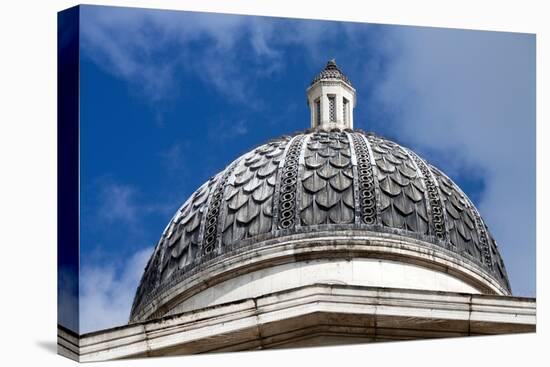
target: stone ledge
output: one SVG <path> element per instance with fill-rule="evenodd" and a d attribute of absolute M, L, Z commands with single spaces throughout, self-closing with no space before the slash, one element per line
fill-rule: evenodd
<path fill-rule="evenodd" d="M 83 362 L 147 356 L 177 355 L 221 351 L 231 351 L 314 345 L 319 343 L 323 345 L 400 340 L 534 332 L 536 328 L 536 299 L 505 296 L 483 295 L 417 290 L 340 285 L 314 284 L 250 299 L 220 305 L 144 322 L 78 336 L 62 327 L 58 328 L 59 353 L 70 358 Z"/>
<path fill-rule="evenodd" d="M 174 283 L 158 291 L 152 302 L 142 305 L 131 321 L 136 322 L 162 317 L 178 304 L 196 294 L 214 285 L 239 275 L 266 268 L 294 262 L 323 258 L 373 258 L 393 260 L 425 267 L 447 273 L 477 288 L 481 293 L 510 294 L 490 274 L 473 262 L 458 258 L 455 253 L 430 243 L 393 234 L 354 230 L 350 231 L 320 232 L 316 238 L 310 238 L 305 234 L 301 234 L 269 240 L 238 248 L 238 251 L 230 251 L 205 263 L 180 279 L 174 279 Z"/>

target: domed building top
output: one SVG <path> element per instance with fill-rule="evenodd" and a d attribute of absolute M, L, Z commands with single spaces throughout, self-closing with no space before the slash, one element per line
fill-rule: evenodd
<path fill-rule="evenodd" d="M 336 63 L 335 59 L 330 59 L 327 63 L 324 69 L 318 74 L 315 77 L 310 84 L 312 85 L 322 80 L 329 80 L 336 79 L 341 80 L 352 86 L 352 84 L 348 77 L 339 69 Z"/>
<path fill-rule="evenodd" d="M 215 263 L 221 274 L 230 270 L 236 255 L 243 255 L 249 269 L 254 268 L 254 258 L 260 253 L 278 253 L 277 262 L 298 261 L 317 251 L 315 246 L 323 243 L 324 252 L 317 252 L 321 258 L 330 247 L 330 257 L 383 256 L 391 261 L 398 259 L 416 264 L 433 262 L 440 272 L 452 274 L 473 284 L 483 293 L 510 294 L 510 288 L 504 265 L 494 240 L 475 206 L 450 178 L 409 149 L 380 136 L 349 128 L 349 119 L 340 124 L 330 120 L 323 124 L 312 124 L 313 129 L 290 136 L 283 136 L 256 148 L 238 158 L 198 188 L 176 213 L 165 229 L 146 267 L 133 303 L 131 321 L 137 321 L 164 314 L 177 303 L 175 294 L 186 294 L 190 288 L 181 284 L 194 284 L 195 290 L 209 287 L 208 268 Z M 321 98 L 328 96 L 319 91 Z M 315 105 L 310 103 L 314 115 Z"/>

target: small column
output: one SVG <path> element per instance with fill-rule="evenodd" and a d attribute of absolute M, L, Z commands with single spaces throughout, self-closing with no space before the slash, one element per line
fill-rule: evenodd
<path fill-rule="evenodd" d="M 341 124 L 345 124 L 345 122 L 343 116 L 344 116 L 343 109 L 343 94 L 340 92 L 339 92 L 336 97 L 336 118 L 338 123 Z"/>
<path fill-rule="evenodd" d="M 329 102 L 328 95 L 326 94 L 322 94 L 321 97 L 321 112 L 322 110 L 321 119 L 321 125 L 325 125 L 329 124 Z"/>

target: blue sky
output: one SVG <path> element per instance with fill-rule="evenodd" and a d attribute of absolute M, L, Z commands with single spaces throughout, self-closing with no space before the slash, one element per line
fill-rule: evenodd
<path fill-rule="evenodd" d="M 329 58 L 335 58 L 359 92 L 354 118 L 356 127 L 378 133 L 413 149 L 454 179 L 476 204 L 497 241 L 503 255 L 515 295 L 535 296 L 535 35 L 381 25 L 122 8 L 83 6 L 81 10 L 81 248 L 81 333 L 126 323 L 135 288 L 151 251 L 172 215 L 195 189 L 239 155 L 272 138 L 310 127 L 304 89 Z"/>

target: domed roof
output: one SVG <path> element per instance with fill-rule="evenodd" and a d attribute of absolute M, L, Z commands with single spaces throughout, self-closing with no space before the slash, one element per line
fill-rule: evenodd
<path fill-rule="evenodd" d="M 473 262 L 493 277 L 503 288 L 510 290 L 505 268 L 494 240 L 474 205 L 451 179 L 412 151 L 385 138 L 358 130 L 308 131 L 275 139 L 241 156 L 198 188 L 176 213 L 164 231 L 146 268 L 134 300 L 132 315 L 151 302 L 160 291 L 166 290 L 211 259 L 218 257 L 229 251 L 237 251 L 241 246 L 285 235 L 300 233 L 315 237 L 316 231 L 336 229 L 357 230 L 394 234 L 430 243 L 450 251 L 458 258 Z"/>
<path fill-rule="evenodd" d="M 334 59 L 328 61 L 324 69 L 312 80 L 311 85 L 312 85 L 321 80 L 339 79 L 343 81 L 352 86 L 351 82 L 347 76 L 339 69 Z"/>

